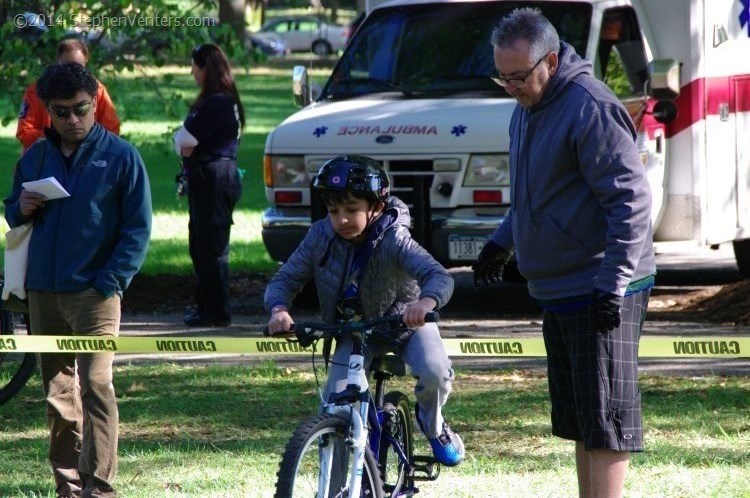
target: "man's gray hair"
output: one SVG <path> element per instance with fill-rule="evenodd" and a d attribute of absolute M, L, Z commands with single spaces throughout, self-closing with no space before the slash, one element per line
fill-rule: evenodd
<path fill-rule="evenodd" d="M 494 48 L 509 48 L 519 40 L 526 40 L 530 45 L 530 57 L 534 60 L 539 59 L 549 52 L 558 52 L 560 42 L 558 34 L 555 28 L 545 16 L 537 8 L 525 7 L 516 9 L 500 20 L 492 32 L 490 41 Z"/>

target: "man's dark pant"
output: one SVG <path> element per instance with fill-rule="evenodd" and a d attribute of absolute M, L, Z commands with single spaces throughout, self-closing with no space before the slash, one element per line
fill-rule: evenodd
<path fill-rule="evenodd" d="M 197 279 L 195 298 L 199 314 L 203 317 L 214 320 L 229 320 L 231 316 L 229 297 L 229 244 L 233 210 L 241 195 L 242 188 L 235 162 L 227 159 L 199 164 L 191 164 L 188 171 L 189 185 L 189 208 L 190 212 L 189 231 L 189 249 Z"/>
<path fill-rule="evenodd" d="M 49 457 L 56 482 L 56 491 L 59 496 L 110 497 L 116 495 L 112 485 L 117 469 L 118 424 L 119 418 L 112 378 L 113 353 L 42 353 L 37 355 L 41 370 L 43 387 L 46 399 L 50 440 Z M 91 288 L 85 291 L 65 293 L 29 292 L 29 311 L 32 333 L 40 335 L 67 335 L 79 337 L 115 337 L 119 335 L 120 315 L 120 296 L 106 298 Z"/>

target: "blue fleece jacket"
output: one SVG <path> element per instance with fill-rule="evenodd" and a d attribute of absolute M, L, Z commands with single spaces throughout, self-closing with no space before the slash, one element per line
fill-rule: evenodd
<path fill-rule="evenodd" d="M 593 77 L 591 63 L 578 56 L 569 44 L 562 42 L 559 54 L 559 68 L 551 78 L 539 103 L 531 108 L 516 106 L 510 124 L 511 207 L 507 216 L 492 236 L 492 240 L 506 249 L 515 250 L 519 270 L 527 280 L 531 296 L 541 300 L 550 300 L 589 295 L 594 287 L 622 296 L 630 282 L 656 273 L 650 224 L 651 196 L 645 170 L 636 147 L 634 126 L 625 108 L 606 85 Z"/>
<path fill-rule="evenodd" d="M 34 227 L 29 248 L 29 264 L 26 283 L 27 290 L 55 292 L 77 292 L 93 287 L 105 296 L 121 295 L 145 259 L 151 228 L 151 199 L 149 182 L 142 158 L 133 146 L 96 123 L 75 152 L 68 166 L 59 148 L 59 137 L 54 130 L 47 130 L 48 139 L 39 141 L 26 151 L 17 164 L 11 194 L 5 200 L 5 217 L 12 228 L 28 221 L 20 212 L 18 202 L 23 182 L 54 176 L 69 193 L 70 197 L 49 201 L 33 215 Z M 34 175 L 41 160 L 40 175 Z"/>

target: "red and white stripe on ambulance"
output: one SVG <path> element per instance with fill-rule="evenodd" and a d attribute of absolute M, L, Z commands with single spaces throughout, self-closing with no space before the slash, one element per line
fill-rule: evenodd
<path fill-rule="evenodd" d="M 657 121 L 652 113 L 656 101 L 649 99 L 643 115 L 632 113 L 648 155 L 645 161 L 654 193 L 654 216 L 657 240 L 694 240 L 701 244 L 716 244 L 729 241 L 739 241 L 750 238 L 750 55 L 750 15 L 746 2 L 734 0 L 632 0 L 649 49 L 649 59 L 674 59 L 680 62 L 680 93 L 674 101 L 676 115 L 673 120 L 663 123 Z"/>

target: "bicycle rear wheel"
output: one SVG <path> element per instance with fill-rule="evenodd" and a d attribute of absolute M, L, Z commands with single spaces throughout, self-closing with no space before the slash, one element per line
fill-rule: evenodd
<path fill-rule="evenodd" d="M 346 444 L 348 434 L 347 421 L 332 414 L 323 414 L 304 421 L 297 429 L 287 444 L 277 475 L 276 498 L 316 497 L 321 498 L 350 498 L 348 490 L 348 471 L 351 465 L 351 451 Z M 383 487 L 377 464 L 371 451 L 368 447 L 365 454 L 364 469 L 360 497 L 375 498 L 383 498 Z M 346 468 L 346 472 L 334 471 L 327 478 L 332 484 L 326 497 L 318 495 L 321 476 L 320 452 L 330 448 L 334 450 L 334 462 L 344 462 L 340 468 Z"/>
<path fill-rule="evenodd" d="M 36 365 L 36 359 L 34 353 L 14 353 L 5 351 L 0 353 L 0 406 L 15 396 L 24 386 L 30 377 L 34 372 Z M 0 340 L 4 341 L 19 333 L 25 334 L 25 331 L 16 326 L 14 314 L 8 310 L 0 309 Z"/>
<path fill-rule="evenodd" d="M 383 481 L 386 496 L 397 496 L 401 491 L 414 489 L 414 482 L 409 476 L 408 462 L 412 462 L 413 452 L 413 426 L 412 422 L 410 404 L 406 395 L 400 392 L 390 392 L 384 396 L 383 412 L 384 416 L 378 463 Z M 400 461 L 398 454 L 393 445 L 386 439 L 385 434 L 390 434 L 396 441 L 407 458 L 407 462 Z"/>

